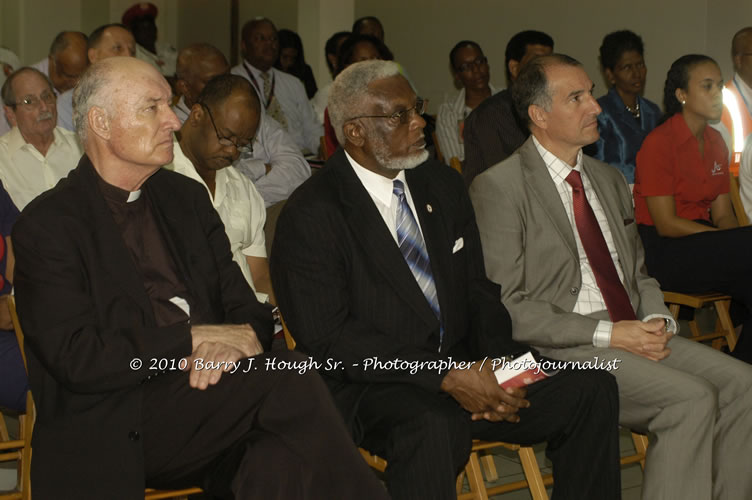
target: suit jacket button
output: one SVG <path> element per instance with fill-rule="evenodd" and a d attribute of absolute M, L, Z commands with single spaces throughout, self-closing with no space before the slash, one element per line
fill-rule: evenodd
<path fill-rule="evenodd" d="M 140 436 L 139 432 L 135 431 L 130 431 L 128 434 L 128 439 L 135 442 L 140 440 Z"/>
<path fill-rule="evenodd" d="M 575 295 L 577 295 L 579 291 L 580 290 L 576 287 L 572 287 L 571 289 L 570 287 L 570 294 Z"/>

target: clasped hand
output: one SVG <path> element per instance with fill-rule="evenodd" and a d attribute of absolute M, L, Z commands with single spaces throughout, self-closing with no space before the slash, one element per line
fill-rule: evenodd
<path fill-rule="evenodd" d="M 480 364 L 476 363 L 471 369 L 453 369 L 448 372 L 442 382 L 441 389 L 449 394 L 466 410 L 471 412 L 473 420 L 485 419 L 491 421 L 498 421 L 519 422 L 517 411 L 521 408 L 526 408 L 530 406 L 529 401 L 525 399 L 526 393 L 526 388 L 502 389 L 499 385 L 493 372 L 489 366 L 485 365 L 479 369 Z"/>
<path fill-rule="evenodd" d="M 203 390 L 219 381 L 223 373 L 230 370 L 233 363 L 241 359 L 251 357 L 264 351 L 252 327 L 247 324 L 227 324 L 225 325 L 197 325 L 191 327 L 192 343 L 192 354 L 187 358 L 186 370 L 190 370 L 189 382 L 191 387 Z M 223 369 L 201 369 L 197 367 L 207 364 L 193 363 L 197 359 L 202 359 L 206 362 L 211 362 L 215 366 L 223 366 Z"/>
<path fill-rule="evenodd" d="M 673 335 L 666 331 L 664 318 L 655 318 L 646 322 L 635 320 L 614 322 L 611 338 L 610 347 L 622 349 L 651 360 L 658 361 L 667 358 L 671 351 L 666 345 Z"/>

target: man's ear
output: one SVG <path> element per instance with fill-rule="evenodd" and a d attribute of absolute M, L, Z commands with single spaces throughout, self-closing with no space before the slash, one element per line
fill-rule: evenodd
<path fill-rule="evenodd" d="M 508 63 L 508 69 L 510 74 L 511 80 L 515 80 L 517 77 L 519 73 L 520 69 L 520 61 L 514 60 L 515 59 L 510 59 Z"/>
<path fill-rule="evenodd" d="M 192 107 L 189 115 L 185 122 L 189 122 L 190 126 L 197 126 L 201 121 L 205 112 L 203 108 L 199 103 L 195 103 Z"/>
<path fill-rule="evenodd" d="M 362 148 L 365 143 L 365 138 L 364 129 L 360 123 L 354 120 L 346 122 L 343 126 L 343 131 L 347 142 L 352 144 L 357 147 Z"/>
<path fill-rule="evenodd" d="M 12 107 L 7 106 L 3 106 L 5 114 L 5 115 L 10 126 L 13 127 L 17 125 L 15 114 L 15 113 Z"/>
<path fill-rule="evenodd" d="M 93 48 L 89 48 L 87 52 L 87 55 L 89 62 L 93 64 L 97 59 L 97 49 Z"/>
<path fill-rule="evenodd" d="M 108 113 L 103 108 L 96 106 L 92 106 L 87 115 L 89 131 L 95 134 L 104 140 L 109 140 L 111 136 L 111 122 Z"/>
<path fill-rule="evenodd" d="M 188 86 L 186 81 L 182 79 L 177 79 L 175 82 L 175 86 L 177 90 L 179 95 L 184 96 L 189 92 Z"/>
<path fill-rule="evenodd" d="M 533 104 L 528 107 L 528 115 L 532 124 L 539 128 L 543 129 L 547 129 L 547 112 L 541 107 L 537 105 Z"/>

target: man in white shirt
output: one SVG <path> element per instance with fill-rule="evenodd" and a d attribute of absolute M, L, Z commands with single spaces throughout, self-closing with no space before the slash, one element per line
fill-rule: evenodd
<path fill-rule="evenodd" d="M 130 31 L 122 25 L 116 23 L 101 26 L 95 29 L 88 38 L 87 58 L 92 63 L 109 57 L 120 56 L 135 56 L 136 42 Z M 58 125 L 70 131 L 74 131 L 72 112 L 73 114 L 72 100 L 73 88 L 58 96 L 57 103 Z"/>
<path fill-rule="evenodd" d="M 249 80 L 256 90 L 266 114 L 278 121 L 291 136 L 298 147 L 303 153 L 315 153 L 319 150 L 320 138 L 324 133 L 322 124 L 317 122 L 303 85 L 299 79 L 273 67 L 279 52 L 279 45 L 276 28 L 270 20 L 261 18 L 248 21 L 243 27 L 241 45 L 244 59 L 242 63 L 232 68 L 231 72 Z"/>
<path fill-rule="evenodd" d="M 233 257 L 260 302 L 273 301 L 265 243 L 264 226 L 266 215 L 264 202 L 251 181 L 231 166 L 242 150 L 249 149 L 257 129 L 261 112 L 257 97 L 246 80 L 235 75 L 222 75 L 213 79 L 206 85 L 193 106 L 178 135 L 178 143 L 174 149 L 175 157 L 172 163 L 164 167 L 192 178 L 205 186 L 225 228 Z"/>
<path fill-rule="evenodd" d="M 741 116 L 742 141 L 752 132 L 752 27 L 744 27 L 734 35 L 732 42 L 732 59 L 734 70 L 734 75 L 724 86 L 736 97 L 736 104 Z M 721 133 L 730 152 L 734 151 L 735 145 L 740 151 L 744 144 L 733 144 L 733 124 L 728 107 L 724 106 L 721 121 L 711 125 Z"/>
<path fill-rule="evenodd" d="M 39 70 L 50 79 L 58 95 L 74 87 L 88 66 L 88 62 L 86 54 L 87 48 L 87 37 L 82 32 L 64 31 L 57 34 L 51 45 L 48 57 L 36 63 L 32 67 Z"/>
<path fill-rule="evenodd" d="M 470 195 L 475 209 L 488 277 L 501 286 L 501 298 L 511 314 L 515 340 L 531 344 L 547 357 L 582 363 L 617 362 L 610 371 L 619 385 L 620 425 L 656 434 L 648 449 L 642 498 L 661 500 L 752 498 L 752 481 L 746 472 L 752 453 L 747 443 L 752 433 L 752 367 L 725 354 L 677 335 L 677 324 L 666 309 L 658 283 L 646 274 L 642 244 L 635 223 L 631 196 L 624 176 L 615 169 L 582 153 L 581 148 L 598 140 L 597 116 L 601 109 L 592 94 L 594 85 L 579 62 L 563 54 L 537 57 L 524 66 L 510 89 L 518 114 L 526 117 L 532 135 L 511 157 L 480 174 L 471 185 Z"/>
<path fill-rule="evenodd" d="M 252 147 L 242 152 L 233 165 L 253 182 L 264 201 L 266 207 L 287 199 L 294 189 L 311 175 L 310 167 L 289 134 L 273 119 L 262 112 Z M 173 109 L 182 123 L 186 120 L 204 87 L 214 76 L 229 72 L 229 65 L 224 55 L 216 48 L 207 44 L 195 44 L 181 50 L 178 58 L 177 73 L 178 79 L 176 85 L 182 96 Z"/>
<path fill-rule="evenodd" d="M 2 88 L 2 95 L 6 117 L 13 128 L 6 134 L 0 138 L 0 179 L 19 210 L 23 209 L 30 201 L 43 192 L 51 188 L 72 169 L 76 167 L 82 155 L 82 152 L 75 134 L 56 126 L 57 120 L 55 91 L 52 84 L 46 76 L 34 68 L 26 67 L 18 70 L 7 79 Z"/>

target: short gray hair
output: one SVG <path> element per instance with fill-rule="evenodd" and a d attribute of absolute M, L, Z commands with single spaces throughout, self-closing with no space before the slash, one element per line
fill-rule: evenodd
<path fill-rule="evenodd" d="M 88 123 L 87 117 L 91 108 L 95 106 L 109 109 L 109 98 L 114 84 L 111 80 L 111 68 L 107 58 L 91 65 L 82 76 L 74 89 L 72 98 L 73 110 L 73 124 L 82 146 L 86 143 Z"/>
<path fill-rule="evenodd" d="M 14 80 L 22 74 L 27 72 L 36 74 L 45 80 L 51 92 L 54 94 L 55 92 L 54 86 L 49 77 L 44 73 L 33 67 L 26 66 L 18 69 L 11 74 L 5 81 L 0 92 L 4 104 L 9 107 L 15 109 L 17 102 L 17 96 L 16 96 L 12 86 Z"/>
<path fill-rule="evenodd" d="M 364 114 L 367 102 L 366 97 L 374 95 L 368 87 L 372 82 L 400 75 L 399 66 L 392 61 L 370 60 L 352 64 L 345 69 L 337 76 L 332 85 L 328 102 L 328 111 L 331 124 L 335 131 L 338 142 L 344 146 L 345 140 L 343 129 L 345 122 L 356 116 Z"/>

